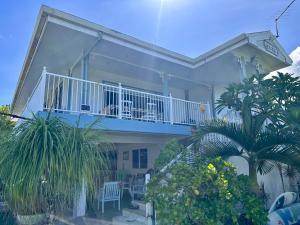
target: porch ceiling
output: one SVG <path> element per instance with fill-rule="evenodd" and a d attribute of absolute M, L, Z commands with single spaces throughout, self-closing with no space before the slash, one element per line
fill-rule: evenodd
<path fill-rule="evenodd" d="M 81 56 L 84 50 L 89 49 L 96 42 L 97 38 L 84 33 L 49 22 L 48 22 L 45 27 L 37 49 L 35 53 L 26 76 L 20 86 L 19 94 L 15 99 L 16 101 L 13 110 L 15 114 L 20 114 L 23 107 L 35 86 L 41 74 L 43 67 L 46 66 L 49 72 L 60 74 L 68 74 L 70 69 L 73 65 Z M 161 84 L 160 71 L 177 76 L 187 80 L 180 80 L 174 78 L 170 81 L 170 85 L 179 88 L 183 88 L 195 85 L 186 78 L 190 76 L 191 69 L 177 64 L 142 53 L 133 50 L 110 42 L 105 40 L 100 40 L 96 47 L 92 50 L 90 60 L 90 72 L 96 74 L 100 71 L 112 72 L 121 75 L 135 78 Z M 77 70 L 80 71 L 80 61 L 77 65 Z"/>

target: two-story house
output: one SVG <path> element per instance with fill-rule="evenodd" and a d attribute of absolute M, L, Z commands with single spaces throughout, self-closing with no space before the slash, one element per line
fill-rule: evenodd
<path fill-rule="evenodd" d="M 80 113 L 80 126 L 84 128 L 100 117 L 102 121 L 94 128 L 103 130 L 116 149 L 115 170 L 125 170 L 132 174 L 143 173 L 152 168 L 154 161 L 163 145 L 171 138 L 184 139 L 192 134 L 194 126 L 212 118 L 227 116 L 225 111 L 222 115 L 217 115 L 214 109 L 215 101 L 229 83 L 240 82 L 248 76 L 258 72 L 267 73 L 291 65 L 292 61 L 277 40 L 270 31 L 242 34 L 195 58 L 188 57 L 107 28 L 67 13 L 43 5 L 40 11 L 16 89 L 12 104 L 12 113 L 29 118 L 33 113 L 43 117 L 50 109 L 54 115 L 66 120 L 69 124 L 75 124 Z M 175 35 L 174 39 L 185 42 L 180 35 Z"/>

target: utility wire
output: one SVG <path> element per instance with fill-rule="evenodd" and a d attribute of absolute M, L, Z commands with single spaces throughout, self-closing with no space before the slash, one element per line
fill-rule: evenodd
<path fill-rule="evenodd" d="M 33 120 L 31 119 L 26 117 L 20 116 L 14 114 L 2 112 L 0 112 L 0 115 L 2 115 L 15 118 L 27 120 Z"/>
<path fill-rule="evenodd" d="M 276 38 L 280 37 L 279 36 L 278 23 L 278 21 L 281 17 L 290 7 L 296 0 L 292 0 L 290 3 L 279 16 L 275 19 L 276 31 Z"/>

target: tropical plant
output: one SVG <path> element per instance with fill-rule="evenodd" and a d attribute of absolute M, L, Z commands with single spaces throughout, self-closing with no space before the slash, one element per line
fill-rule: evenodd
<path fill-rule="evenodd" d="M 69 206 L 81 189 L 83 182 L 94 194 L 95 185 L 94 180 L 94 176 L 98 171 L 107 167 L 107 161 L 105 152 L 109 147 L 98 132 L 97 136 L 92 129 L 93 124 L 89 127 L 85 129 L 79 129 L 79 120 L 76 127 L 71 127 L 61 120 L 53 116 L 49 113 L 45 118 L 33 115 L 33 119 L 24 121 L 14 129 L 9 141 L 10 145 L 1 150 L 0 167 L 0 176 L 4 181 L 9 204 L 13 211 L 19 214 L 32 214 L 44 212 L 51 213 L 55 210 L 56 206 Z"/>
<path fill-rule="evenodd" d="M 14 122 L 6 115 L 2 115 L 1 113 L 9 114 L 10 109 L 8 105 L 3 105 L 1 106 L 0 107 L 0 143 L 0 149 L 7 143 L 8 137 L 12 131 L 13 125 L 14 127 Z"/>
<path fill-rule="evenodd" d="M 9 116 L 3 114 L 9 114 L 10 110 L 10 106 L 8 105 L 0 105 L 0 122 L 3 127 L 3 125 L 8 126 L 13 126 L 14 124 L 14 123 Z"/>
<path fill-rule="evenodd" d="M 242 175 L 237 175 L 235 168 L 231 163 L 225 161 L 220 158 L 213 159 L 207 158 L 197 158 L 194 164 L 188 164 L 184 162 L 179 162 L 170 166 L 166 171 L 156 174 L 147 186 L 146 200 L 154 202 L 155 206 L 158 223 L 162 225 L 176 224 L 187 225 L 219 225 L 224 224 L 228 225 L 237 224 L 242 224 L 240 215 L 244 215 L 246 221 L 255 225 L 264 225 L 267 221 L 267 215 L 263 207 L 263 203 L 249 190 L 249 177 Z"/>
<path fill-rule="evenodd" d="M 11 118 L 6 115 L 9 114 L 10 110 L 10 107 L 7 105 L 3 105 L 1 106 L 0 107 L 0 150 L 6 148 L 9 144 L 8 140 L 10 135 L 11 135 L 13 129 L 14 123 L 11 119 Z M 3 197 L 4 186 L 1 177 L 0 178 L 0 202 L 4 200 Z"/>
<path fill-rule="evenodd" d="M 282 163 L 293 166 L 296 168 L 300 169 L 299 141 L 296 134 L 289 132 L 284 133 L 275 131 L 266 127 L 265 123 L 267 115 L 263 113 L 256 113 L 252 111 L 253 99 L 249 96 L 245 96 L 240 103 L 240 107 L 242 123 L 233 123 L 220 120 L 213 121 L 198 129 L 192 139 L 199 145 L 197 146 L 203 145 L 203 154 L 210 157 L 217 156 L 221 156 L 225 158 L 232 156 L 239 156 L 245 159 L 248 163 L 252 190 L 258 193 L 257 172 L 264 174 L 270 172 L 275 165 L 275 163 Z M 217 139 L 207 142 L 203 142 L 203 138 L 207 135 L 213 133 L 217 134 L 226 138 L 228 141 Z"/>
<path fill-rule="evenodd" d="M 287 129 L 294 128 L 294 122 L 299 120 L 300 109 L 299 105 L 300 99 L 300 78 L 291 74 L 278 72 L 277 75 L 271 76 L 271 77 L 265 74 L 260 74 L 254 75 L 249 78 L 244 80 L 243 83 L 235 84 L 230 84 L 226 89 L 226 90 L 217 101 L 217 111 L 220 112 L 225 108 L 233 109 L 237 112 L 241 111 L 243 99 L 247 97 L 251 112 L 257 114 L 263 114 L 272 122 L 268 124 L 270 128 L 274 129 L 278 132 Z"/>

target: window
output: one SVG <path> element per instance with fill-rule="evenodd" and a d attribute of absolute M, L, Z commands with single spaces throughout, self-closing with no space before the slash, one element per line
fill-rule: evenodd
<path fill-rule="evenodd" d="M 132 151 L 132 167 L 135 168 L 146 169 L 147 167 L 148 156 L 147 155 L 147 149 L 136 149 Z"/>

